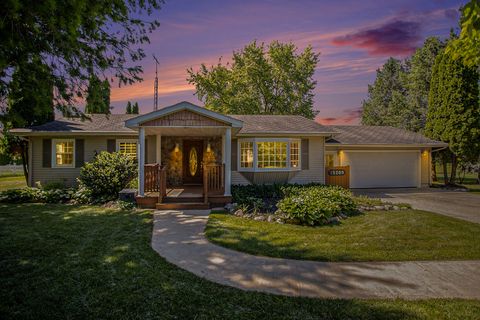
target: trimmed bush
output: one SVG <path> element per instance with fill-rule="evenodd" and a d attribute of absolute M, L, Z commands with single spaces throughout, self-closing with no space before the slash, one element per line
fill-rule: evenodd
<path fill-rule="evenodd" d="M 60 189 L 44 190 L 37 188 L 26 187 L 19 189 L 13 189 L 0 192 L 0 202 L 13 203 L 30 203 L 34 202 L 51 203 L 64 203 L 74 199 L 75 191 L 72 189 Z"/>
<path fill-rule="evenodd" d="M 315 225 L 326 223 L 329 218 L 342 214 L 350 214 L 356 211 L 356 205 L 353 199 L 352 193 L 348 190 L 335 186 L 312 186 L 305 188 L 297 188 L 293 187 L 286 189 L 287 195 L 276 204 L 279 210 L 290 219 L 297 221 L 302 224 Z"/>
<path fill-rule="evenodd" d="M 81 170 L 78 178 L 80 189 L 87 189 L 91 197 L 97 202 L 104 202 L 117 199 L 119 191 L 125 188 L 137 174 L 137 165 L 135 159 L 117 152 L 111 153 L 105 152 L 101 152 L 90 162 L 85 163 Z"/>

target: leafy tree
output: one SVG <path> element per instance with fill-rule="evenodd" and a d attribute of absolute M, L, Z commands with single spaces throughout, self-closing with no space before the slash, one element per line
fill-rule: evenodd
<path fill-rule="evenodd" d="M 460 22 L 461 30 L 459 38 L 454 40 L 449 43 L 447 50 L 453 57 L 455 59 L 461 58 L 467 66 L 480 66 L 480 0 L 471 0 L 461 9 L 462 15 Z"/>
<path fill-rule="evenodd" d="M 1 119 L 3 124 L 4 131 L 2 144 L 9 154 L 21 154 L 25 177 L 27 177 L 28 171 L 28 154 L 27 145 L 25 141 L 11 135 L 8 130 L 13 127 L 28 127 L 42 124 L 54 120 L 53 90 L 54 80 L 52 77 L 50 68 L 41 62 L 42 61 L 36 56 L 31 62 L 16 69 L 12 76 L 10 87 L 10 93 L 8 97 L 8 105 Z"/>
<path fill-rule="evenodd" d="M 232 63 L 223 64 L 220 59 L 217 65 L 208 68 L 203 63 L 198 71 L 188 70 L 189 75 L 188 82 L 196 86 L 196 94 L 200 100 L 204 102 L 206 107 L 218 112 L 234 114 L 298 114 L 313 119 L 317 113 L 313 108 L 313 92 L 316 82 L 313 78 L 319 55 L 315 53 L 309 45 L 302 53 L 297 53 L 297 49 L 294 44 L 275 41 L 266 46 L 264 43 L 258 44 L 254 41 L 237 52 L 233 52 Z"/>
<path fill-rule="evenodd" d="M 76 98 L 84 99 L 86 83 L 91 73 L 99 74 L 107 72 L 122 85 L 140 81 L 142 69 L 138 62 L 146 55 L 140 46 L 149 42 L 148 34 L 160 26 L 157 20 L 147 21 L 138 17 L 145 12 L 149 15 L 155 10 L 159 9 L 164 0 L 141 0 L 109 1 L 87 0 L 68 1 L 52 0 L 48 1 L 26 0 L 12 0 L 10 1 L 0 1 L 0 11 L 2 15 L 0 22 L 0 96 L 3 107 L 11 88 L 10 74 L 14 71 L 29 64 L 33 56 L 38 57 L 51 69 L 55 89 L 54 100 L 56 107 L 63 111 L 68 110 L 70 105 L 75 105 Z M 31 105 L 32 110 L 37 106 Z"/>
<path fill-rule="evenodd" d="M 90 114 L 110 114 L 110 85 L 107 79 L 101 81 L 96 75 L 92 75 L 89 81 L 89 85 L 87 91 L 87 97 L 86 102 L 85 113 Z"/>
<path fill-rule="evenodd" d="M 450 156 L 452 162 L 450 178 L 445 177 L 446 184 L 455 182 L 458 160 L 465 161 L 477 161 L 480 154 L 480 128 L 479 83 L 479 75 L 476 67 L 468 67 L 460 60 L 456 60 L 449 52 L 443 52 L 437 56 L 432 72 L 432 77 L 429 98 L 429 106 L 425 133 L 432 138 L 449 143 L 450 154 L 444 153 L 444 172 L 446 172 L 446 163 Z"/>
<path fill-rule="evenodd" d="M 407 90 L 404 81 L 406 74 L 406 66 L 399 60 L 393 58 L 389 58 L 382 68 L 377 71 L 377 75 L 374 84 L 368 86 L 368 95 L 367 99 L 363 101 L 362 124 L 367 125 L 382 125 L 399 127 L 410 130 L 412 114 L 408 109 L 407 96 Z"/>
<path fill-rule="evenodd" d="M 410 130 L 417 132 L 423 132 L 425 126 L 428 107 L 428 98 L 430 90 L 430 84 L 432 72 L 432 68 L 434 64 L 436 56 L 442 51 L 445 45 L 436 37 L 428 37 L 425 41 L 422 47 L 418 48 L 408 62 L 409 68 L 404 82 L 408 92 L 407 97 L 408 106 L 407 107 L 409 116 L 407 120 L 409 123 L 407 127 Z"/>
<path fill-rule="evenodd" d="M 135 114 L 139 114 L 139 107 L 138 102 L 135 102 L 133 106 L 132 107 L 132 112 L 130 113 Z"/>
<path fill-rule="evenodd" d="M 126 114 L 132 114 L 132 106 L 130 101 L 127 102 L 126 110 Z"/>

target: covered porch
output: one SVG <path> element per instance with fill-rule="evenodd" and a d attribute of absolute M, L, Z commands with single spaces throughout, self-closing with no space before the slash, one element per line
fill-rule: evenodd
<path fill-rule="evenodd" d="M 206 208 L 214 204 L 223 204 L 231 201 L 231 153 L 232 124 L 227 121 L 231 118 L 220 115 L 203 108 L 187 104 L 179 108 L 171 107 L 153 112 L 130 120 L 131 126 L 138 130 L 138 167 L 139 177 L 137 203 L 140 207 L 164 209 Z"/>

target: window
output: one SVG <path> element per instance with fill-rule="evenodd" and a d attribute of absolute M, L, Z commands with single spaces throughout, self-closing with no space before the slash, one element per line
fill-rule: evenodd
<path fill-rule="evenodd" d="M 52 164 L 53 167 L 74 167 L 74 146 L 75 142 L 74 139 L 54 139 L 52 145 L 53 150 L 52 155 L 53 155 Z"/>
<path fill-rule="evenodd" d="M 299 168 L 300 162 L 300 148 L 299 141 L 292 141 L 290 144 L 290 166 L 293 168 Z"/>
<path fill-rule="evenodd" d="M 137 157 L 137 142 L 138 141 L 130 139 L 132 140 L 117 140 L 117 150 L 119 153 L 127 155 L 132 157 L 135 158 Z"/>
<path fill-rule="evenodd" d="M 240 145 L 240 167 L 243 168 L 253 168 L 254 152 L 253 146 L 253 142 L 249 141 L 245 142 L 241 142 Z"/>
<path fill-rule="evenodd" d="M 274 141 L 272 142 L 257 142 L 257 167 L 260 168 L 272 169 L 279 168 L 287 168 L 287 142 L 278 142 Z"/>
<path fill-rule="evenodd" d="M 240 139 L 238 146 L 238 153 L 239 171 L 281 171 L 300 170 L 300 140 L 296 139 L 278 138 L 253 138 L 251 139 Z"/>
<path fill-rule="evenodd" d="M 335 157 L 333 153 L 326 153 L 325 156 L 325 166 L 328 167 L 334 167 L 335 165 Z"/>

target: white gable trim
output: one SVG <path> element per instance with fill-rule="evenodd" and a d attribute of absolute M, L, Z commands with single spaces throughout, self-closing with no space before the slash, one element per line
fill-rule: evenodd
<path fill-rule="evenodd" d="M 163 108 L 159 110 L 155 111 L 130 119 L 125 122 L 126 127 L 131 128 L 137 128 L 143 123 L 154 120 L 173 113 L 185 110 L 187 110 L 201 115 L 218 121 L 223 122 L 232 127 L 236 128 L 240 128 L 243 126 L 243 122 L 239 120 L 221 114 L 207 109 L 193 104 L 189 102 L 184 101 L 177 104 Z"/>

